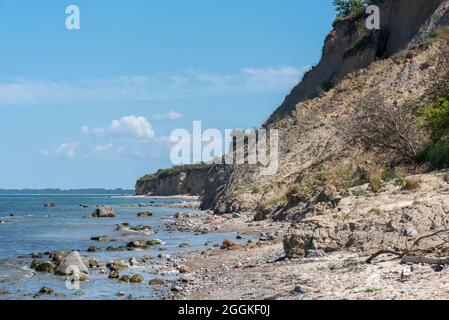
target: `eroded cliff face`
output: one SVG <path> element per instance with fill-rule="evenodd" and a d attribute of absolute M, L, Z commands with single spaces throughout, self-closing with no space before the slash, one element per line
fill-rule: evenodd
<path fill-rule="evenodd" d="M 142 178 L 137 181 L 135 189 L 137 195 L 169 196 L 180 195 L 203 195 L 206 182 L 208 175 L 208 169 L 196 169 L 194 170 L 190 170 L 159 176 L 149 179 Z"/>
<path fill-rule="evenodd" d="M 277 121 L 295 110 L 298 103 L 314 98 L 342 80 L 345 76 L 352 72 L 366 67 L 377 60 L 387 58 L 407 47 L 410 43 L 419 33 L 424 24 L 430 20 L 439 6 L 445 2 L 444 0 L 385 0 L 378 3 L 381 15 L 381 29 L 375 32 L 365 33 L 365 14 L 340 20 L 336 20 L 333 25 L 333 30 L 327 37 L 324 44 L 322 57 L 320 63 L 307 73 L 302 80 L 285 99 L 281 105 L 268 120 L 267 124 Z M 434 28 L 436 24 L 447 23 L 447 11 L 445 17 L 439 17 L 439 21 L 434 21 Z"/>
<path fill-rule="evenodd" d="M 335 22 L 334 29 L 327 38 L 321 63 L 306 75 L 303 81 L 296 87 L 266 124 L 267 129 L 279 129 L 279 172 L 273 176 L 261 176 L 261 168 L 254 166 L 216 166 L 211 169 L 203 202 L 203 209 L 211 209 L 218 213 L 242 211 L 255 211 L 263 218 L 269 216 L 279 219 L 294 219 L 299 215 L 307 215 L 313 206 L 307 206 L 325 186 L 330 184 L 340 190 L 357 184 L 365 169 L 388 155 L 369 152 L 361 146 L 348 142 L 347 129 L 355 114 L 361 114 L 381 97 L 386 106 L 407 108 L 411 105 L 424 105 L 436 97 L 449 83 L 449 34 L 447 27 L 449 23 L 449 0 L 380 0 L 382 28 L 377 31 L 357 30 L 357 25 L 366 20 L 364 16 L 354 17 Z M 323 84 L 327 80 L 334 85 L 327 91 L 323 91 Z M 443 29 L 443 36 L 438 36 Z"/>

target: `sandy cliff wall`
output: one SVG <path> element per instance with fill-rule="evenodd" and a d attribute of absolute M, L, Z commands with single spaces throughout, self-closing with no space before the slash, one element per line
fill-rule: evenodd
<path fill-rule="evenodd" d="M 137 195 L 150 195 L 161 196 L 184 195 L 202 195 L 204 192 L 205 183 L 208 176 L 208 169 L 198 169 L 194 170 L 188 170 L 160 176 L 157 176 L 150 179 L 146 179 L 142 178 L 137 181 L 135 189 Z"/>
<path fill-rule="evenodd" d="M 273 176 L 261 176 L 258 166 L 213 166 L 206 182 L 206 187 L 202 209 L 212 209 L 218 213 L 241 211 L 254 211 L 281 217 L 293 187 L 300 190 L 305 196 L 317 186 L 331 183 L 340 188 L 345 188 L 341 181 L 350 179 L 380 155 L 374 154 L 371 160 L 359 146 L 349 144 L 342 128 L 347 127 L 355 113 L 359 113 L 380 98 L 385 101 L 386 106 L 398 106 L 406 109 L 410 104 L 423 103 L 449 85 L 449 59 L 447 31 L 442 39 L 434 36 L 437 30 L 449 24 L 449 0 L 384 0 L 379 3 L 381 10 L 381 30 L 371 31 L 356 28 L 360 23 L 364 23 L 366 16 L 352 17 L 334 23 L 334 29 L 326 39 L 320 64 L 307 74 L 304 79 L 291 93 L 266 124 L 267 128 L 279 129 L 279 172 Z M 323 93 L 323 85 L 325 81 L 332 82 L 333 87 Z M 298 203 L 307 199 L 297 198 Z"/>

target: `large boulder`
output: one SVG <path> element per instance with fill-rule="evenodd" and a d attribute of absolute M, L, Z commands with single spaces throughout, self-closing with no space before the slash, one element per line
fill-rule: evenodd
<path fill-rule="evenodd" d="M 283 243 L 284 250 L 287 258 L 299 258 L 304 257 L 308 254 L 309 250 L 314 249 L 313 242 L 313 237 L 300 231 L 292 228 L 284 238 Z"/>
<path fill-rule="evenodd" d="M 60 265 L 56 268 L 55 273 L 59 275 L 70 275 L 75 272 L 87 274 L 89 273 L 89 269 L 88 268 L 84 262 L 78 251 L 75 251 L 71 253 L 60 263 Z"/>
<path fill-rule="evenodd" d="M 115 211 L 112 207 L 108 206 L 100 206 L 95 209 L 96 210 L 92 213 L 92 217 L 95 218 L 112 218 L 116 217 L 116 215 Z"/>

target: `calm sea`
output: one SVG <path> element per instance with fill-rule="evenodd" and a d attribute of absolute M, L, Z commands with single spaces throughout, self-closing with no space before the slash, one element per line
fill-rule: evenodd
<path fill-rule="evenodd" d="M 159 239 L 163 241 L 163 252 L 171 255 L 209 248 L 205 242 L 218 243 L 236 235 L 223 233 L 212 233 L 204 235 L 195 235 L 191 233 L 167 232 L 163 230 L 163 225 L 176 213 L 194 211 L 190 209 L 185 209 L 161 207 L 141 208 L 138 203 L 150 204 L 173 201 L 173 199 L 130 198 L 109 195 L 0 195 L 0 220 L 7 223 L 0 225 L 0 299 L 37 299 L 33 296 L 44 286 L 52 288 L 58 295 L 42 298 L 49 299 L 118 299 L 116 293 L 120 291 L 137 299 L 156 299 L 161 295 L 148 285 L 149 279 L 165 277 L 170 280 L 180 275 L 172 274 L 155 274 L 151 266 L 131 268 L 123 272 L 123 274 L 142 274 L 146 280 L 141 284 L 123 284 L 115 280 L 108 279 L 106 275 L 92 273 L 89 282 L 81 283 L 82 296 L 75 295 L 74 290 L 67 289 L 63 279 L 51 274 L 36 273 L 29 268 L 30 261 L 30 253 L 60 250 L 80 250 L 81 255 L 96 259 L 104 264 L 112 260 L 122 259 L 126 261 L 131 257 L 154 256 L 154 268 L 166 262 L 156 256 L 162 251 L 158 248 L 142 251 L 108 252 L 103 250 L 95 253 L 87 253 L 87 247 L 94 245 L 103 249 L 109 246 L 125 245 L 132 240 Z M 129 223 L 133 225 L 148 225 L 154 228 L 157 232 L 154 236 L 126 235 L 114 230 L 118 223 Z M 97 205 L 108 205 L 116 208 L 117 218 L 95 219 L 87 218 Z M 100 243 L 89 240 L 95 236 L 109 236 L 117 241 L 112 243 Z M 136 213 L 150 209 L 154 215 L 148 218 L 138 218 Z M 55 203 L 56 207 L 44 208 L 45 203 Z M 189 248 L 179 248 L 180 243 L 189 243 Z M 89 208 L 81 208 L 80 204 L 89 205 Z"/>

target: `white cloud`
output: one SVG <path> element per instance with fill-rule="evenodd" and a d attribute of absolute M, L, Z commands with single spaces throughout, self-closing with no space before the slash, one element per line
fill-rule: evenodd
<path fill-rule="evenodd" d="M 63 143 L 55 147 L 53 147 L 49 149 L 44 149 L 40 151 L 41 155 L 45 156 L 49 156 L 54 155 L 61 156 L 69 158 L 71 158 L 75 157 L 79 143 L 77 142 L 70 142 L 68 143 Z"/>
<path fill-rule="evenodd" d="M 93 79 L 86 79 L 70 81 L 40 80 L 20 79 L 0 84 L 0 105 L 75 102 L 99 102 L 122 101 L 143 101 L 166 100 L 206 96 L 231 95 L 246 93 L 273 92 L 286 92 L 297 83 L 307 68 L 303 67 L 298 68 L 289 66 L 285 66 L 277 68 L 244 68 L 234 74 L 213 74 L 194 69 L 178 74 L 151 76 L 120 76 L 111 78 Z"/>
<path fill-rule="evenodd" d="M 90 128 L 86 126 L 82 126 L 81 130 L 86 133 L 92 133 L 98 136 L 108 137 L 106 136 L 115 137 L 129 137 L 139 139 L 146 139 L 148 140 L 154 138 L 155 134 L 154 130 L 150 122 L 145 118 L 131 115 L 129 116 L 125 116 L 118 120 L 113 120 L 109 126 L 105 128 Z"/>
<path fill-rule="evenodd" d="M 107 151 L 113 148 L 113 144 L 111 143 L 107 143 L 109 144 L 103 144 L 105 145 L 98 144 L 94 146 L 94 150 L 98 152 L 102 152 Z"/>
<path fill-rule="evenodd" d="M 153 117 L 154 119 L 159 120 L 178 120 L 184 117 L 184 114 L 174 111 L 170 111 L 166 114 L 155 114 Z"/>

